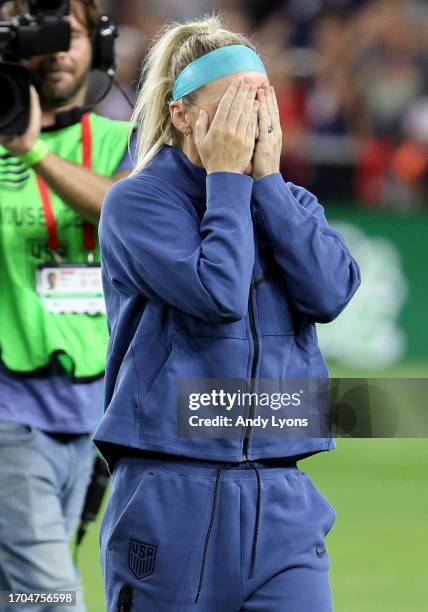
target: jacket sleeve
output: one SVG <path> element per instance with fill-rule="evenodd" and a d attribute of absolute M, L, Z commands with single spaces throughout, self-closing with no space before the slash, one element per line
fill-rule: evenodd
<path fill-rule="evenodd" d="M 256 206 L 272 244 L 274 257 L 283 271 L 290 297 L 301 314 L 314 322 L 327 323 L 336 318 L 345 307 L 361 283 L 359 266 L 350 253 L 340 233 L 329 226 L 324 213 L 324 209 L 315 196 L 305 189 L 284 181 L 279 171 L 254 181 L 253 196 Z"/>
<path fill-rule="evenodd" d="M 149 299 L 161 301 L 205 321 L 223 323 L 242 319 L 247 312 L 249 290 L 254 262 L 254 235 L 250 209 L 253 178 L 240 173 L 216 172 L 206 176 L 207 209 L 201 221 L 192 204 L 177 191 L 151 177 L 129 177 L 115 183 L 107 194 L 102 209 L 99 231 L 102 258 L 107 275 L 116 288 L 126 293 L 140 293 Z"/>

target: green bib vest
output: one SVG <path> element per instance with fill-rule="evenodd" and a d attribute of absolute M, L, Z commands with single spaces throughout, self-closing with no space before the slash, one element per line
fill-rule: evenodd
<path fill-rule="evenodd" d="M 47 311 L 37 295 L 35 282 L 37 265 L 53 262 L 48 247 L 48 233 L 35 171 L 23 165 L 18 158 L 11 157 L 6 148 L 0 147 L 0 345 L 1 359 L 8 369 L 21 373 L 30 372 L 49 365 L 57 357 L 62 366 L 76 378 L 90 378 L 104 373 L 108 336 L 107 322 L 105 315 L 67 314 L 54 314 Z M 92 143 L 92 171 L 105 176 L 113 176 L 126 152 L 129 123 L 116 121 L 90 113 Z M 83 245 L 83 219 L 50 189 L 51 201 L 61 248 L 61 255 L 63 263 L 82 263 L 87 261 L 87 252 Z M 41 137 L 53 153 L 66 160 L 80 165 L 82 161 L 82 137 L 81 122 L 60 129 L 42 132 Z M 93 261 L 100 262 L 98 238 Z"/>

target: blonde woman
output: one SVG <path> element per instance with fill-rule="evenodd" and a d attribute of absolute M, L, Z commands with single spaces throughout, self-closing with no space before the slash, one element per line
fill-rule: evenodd
<path fill-rule="evenodd" d="M 307 456 L 336 448 L 332 437 L 259 437 L 250 426 L 237 437 L 179 436 L 177 432 L 177 386 L 183 379 L 275 379 L 328 377 L 327 367 L 318 347 L 315 322 L 328 323 L 342 311 L 360 284 L 359 268 L 339 233 L 329 226 L 315 195 L 283 179 L 278 169 L 282 137 L 275 94 L 261 59 L 247 37 L 226 30 L 216 15 L 198 21 L 168 24 L 159 34 L 147 58 L 134 117 L 139 129 L 139 152 L 133 175 L 113 186 L 104 202 L 100 227 L 104 287 L 111 334 L 106 375 L 106 412 L 94 440 L 111 467 L 112 490 L 101 528 L 100 539 L 108 611 L 173 612 L 192 610 L 231 612 L 330 612 L 332 607 L 329 577 L 330 562 L 324 539 L 335 522 L 335 509 L 296 462 Z"/>

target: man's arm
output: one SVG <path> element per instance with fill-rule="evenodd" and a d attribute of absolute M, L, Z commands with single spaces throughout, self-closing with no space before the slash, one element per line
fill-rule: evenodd
<path fill-rule="evenodd" d="M 110 177 L 100 175 L 82 166 L 77 165 L 49 152 L 34 168 L 37 173 L 55 193 L 84 219 L 97 225 L 100 216 L 102 203 L 107 191 L 116 181 L 129 175 L 129 171 L 121 171 Z"/>
<path fill-rule="evenodd" d="M 33 166 L 36 172 L 61 199 L 77 212 L 82 218 L 92 223 L 98 224 L 102 203 L 107 191 L 117 180 L 128 176 L 132 164 L 124 160 L 120 165 L 116 174 L 111 177 L 102 176 L 84 167 L 65 160 L 49 151 L 42 160 Z M 0 144 L 8 148 L 12 155 L 19 156 L 32 149 L 40 136 L 42 115 L 39 98 L 35 88 L 31 86 L 31 108 L 29 125 L 27 131 L 21 136 L 0 136 Z"/>

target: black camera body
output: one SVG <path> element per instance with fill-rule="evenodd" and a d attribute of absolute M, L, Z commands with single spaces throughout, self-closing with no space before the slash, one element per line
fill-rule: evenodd
<path fill-rule="evenodd" d="M 0 22 L 0 134 L 8 135 L 24 133 L 28 126 L 30 110 L 30 101 L 29 88 L 32 82 L 29 71 L 18 62 L 32 56 L 52 53 L 68 50 L 70 45 L 70 24 L 62 18 L 69 13 L 69 1 L 59 0 L 29 0 L 29 14 L 14 19 L 10 22 Z"/>
<path fill-rule="evenodd" d="M 69 50 L 71 34 L 70 23 L 62 18 L 70 13 L 70 0 L 29 0 L 29 14 L 15 18 L 9 22 L 0 22 L 0 135 L 22 135 L 28 127 L 30 111 L 30 87 L 32 80 L 29 72 L 19 61 L 34 56 L 55 53 Z M 118 34 L 116 26 L 106 16 L 102 16 L 92 41 L 93 53 L 92 69 L 115 72 L 114 41 Z"/>

